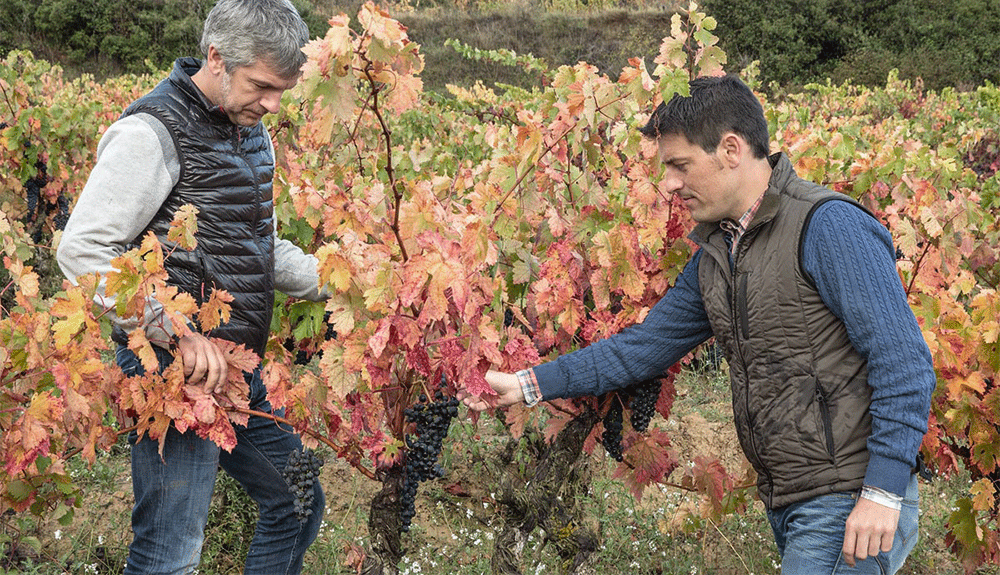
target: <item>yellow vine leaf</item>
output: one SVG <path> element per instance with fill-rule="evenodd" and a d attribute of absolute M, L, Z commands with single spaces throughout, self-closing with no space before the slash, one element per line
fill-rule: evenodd
<path fill-rule="evenodd" d="M 950 397 L 957 399 L 968 393 L 968 390 L 974 391 L 980 394 L 985 393 L 986 385 L 982 375 L 978 372 L 973 372 L 964 377 L 956 376 L 948 380 L 947 386 Z"/>
<path fill-rule="evenodd" d="M 332 287 L 339 293 L 345 293 L 351 288 L 354 272 L 348 259 L 341 253 L 340 246 L 334 243 L 327 243 L 316 250 L 315 255 L 319 259 L 318 271 L 320 276 L 326 284 Z"/>
<path fill-rule="evenodd" d="M 198 305 L 193 296 L 186 292 L 182 292 L 175 286 L 160 286 L 156 292 L 157 300 L 162 306 L 172 325 L 174 332 L 179 335 L 185 335 L 188 331 L 188 319 L 195 316 L 198 312 Z"/>
<path fill-rule="evenodd" d="M 338 125 L 351 119 L 356 113 L 357 90 L 355 84 L 355 75 L 350 73 L 351 63 L 354 56 L 348 18 L 342 14 L 330 20 L 331 27 L 325 37 L 308 43 L 303 49 L 308 59 L 303 68 L 302 80 L 292 93 L 304 102 L 311 103 L 312 115 L 310 122 L 303 127 L 315 142 L 321 145 L 329 144 Z"/>
<path fill-rule="evenodd" d="M 654 75 L 659 77 L 665 75 L 668 71 L 678 69 L 683 69 L 687 62 L 687 57 L 684 51 L 684 43 L 687 39 L 687 34 L 683 31 L 682 24 L 682 17 L 679 13 L 675 13 L 671 19 L 671 35 L 663 39 L 660 46 L 658 55 L 654 59 L 654 63 L 658 65 L 654 70 Z"/>
<path fill-rule="evenodd" d="M 70 289 L 64 298 L 57 299 L 50 309 L 52 315 L 65 318 L 54 323 L 52 329 L 55 343 L 58 348 L 65 348 L 73 337 L 84 327 L 92 323 L 90 311 L 91 303 L 84 295 L 81 289 Z M 96 328 L 96 323 L 92 326 Z"/>
<path fill-rule="evenodd" d="M 303 50 L 309 57 L 310 61 L 303 70 L 304 74 L 311 72 L 314 65 L 321 76 L 327 77 L 331 75 L 341 77 L 348 76 L 350 69 L 353 52 L 349 17 L 342 13 L 329 19 L 329 27 L 322 41 L 315 41 L 308 44 Z"/>
<path fill-rule="evenodd" d="M 57 422 L 62 420 L 65 406 L 62 398 L 53 396 L 51 391 L 36 393 L 32 398 L 30 404 L 24 414 L 40 422 Z M 39 427 L 32 425 L 30 431 L 22 429 L 22 433 L 28 433 L 22 436 L 22 444 L 29 450 L 33 450 L 48 438 L 46 433 L 43 437 L 38 435 Z"/>
<path fill-rule="evenodd" d="M 153 232 L 148 232 L 141 243 L 139 252 L 142 258 L 143 269 L 146 273 L 151 274 L 163 271 L 164 256 L 161 243 Z"/>
<path fill-rule="evenodd" d="M 392 19 L 387 12 L 378 7 L 373 2 L 368 1 L 361 8 L 358 15 L 359 21 L 366 31 L 376 40 L 388 48 L 402 49 L 407 38 L 405 29 L 399 22 Z"/>
<path fill-rule="evenodd" d="M 326 301 L 325 310 L 330 313 L 329 323 L 333 328 L 336 333 L 348 333 L 354 329 L 355 322 L 354 311 L 356 304 L 352 303 L 351 298 L 340 294 L 334 294 Z"/>
<path fill-rule="evenodd" d="M 651 98 L 656 87 L 656 83 L 649 74 L 646 64 L 643 58 L 639 58 L 633 57 L 628 60 L 629 67 L 624 67 L 619 77 L 618 82 L 625 85 L 632 98 L 641 102 L 645 102 Z"/>
<path fill-rule="evenodd" d="M 155 373 L 159 367 L 159 362 L 154 350 L 143 329 L 133 329 L 129 335 L 129 341 L 128 346 L 137 356 L 147 373 Z"/>
<path fill-rule="evenodd" d="M 39 278 L 31 266 L 25 266 L 22 261 L 5 257 L 4 262 L 9 274 L 15 279 L 18 287 L 17 294 L 18 303 L 29 309 L 33 309 L 32 300 L 36 299 L 39 295 Z"/>
<path fill-rule="evenodd" d="M 973 509 L 977 511 L 987 511 L 993 508 L 995 501 L 995 488 L 989 478 L 983 478 L 973 483 L 970 488 L 969 492 L 972 497 Z"/>
<path fill-rule="evenodd" d="M 167 239 L 176 244 L 180 248 L 186 250 L 193 250 L 198 245 L 195 236 L 197 232 L 197 219 L 198 209 L 190 204 L 185 204 L 176 211 L 167 234 Z"/>
<path fill-rule="evenodd" d="M 345 359 L 346 351 L 344 346 L 326 346 L 319 365 L 324 377 L 324 381 L 338 404 L 342 403 L 344 398 L 358 387 L 359 379 L 357 372 L 347 367 Z"/>
<path fill-rule="evenodd" d="M 225 290 L 216 289 L 212 291 L 207 301 L 201 305 L 198 315 L 199 321 L 203 330 L 210 331 L 229 321 L 231 316 L 231 309 L 229 305 L 235 298 Z"/>
<path fill-rule="evenodd" d="M 423 91 L 423 81 L 420 77 L 409 74 L 396 74 L 391 83 L 391 87 L 386 104 L 386 108 L 396 113 L 401 113 L 416 108 L 420 103 L 420 97 Z"/>

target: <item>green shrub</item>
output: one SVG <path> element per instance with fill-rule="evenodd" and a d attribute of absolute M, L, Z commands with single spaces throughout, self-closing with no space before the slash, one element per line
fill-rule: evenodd
<path fill-rule="evenodd" d="M 651 71 L 662 39 L 670 34 L 671 11 L 651 10 L 642 12 L 614 11 L 590 13 L 562 13 L 538 11 L 508 10 L 488 13 L 444 12 L 400 14 L 398 19 L 407 26 L 410 37 L 419 44 L 427 66 L 422 74 L 426 90 L 443 91 L 446 83 L 470 86 L 478 80 L 489 86 L 498 82 L 527 88 L 537 84 L 538 79 L 519 69 L 485 61 L 475 62 L 460 58 L 452 48 L 445 46 L 445 41 L 453 37 L 472 47 L 487 50 L 506 49 L 544 59 L 551 68 L 585 61 L 615 80 L 632 57 L 644 57 Z"/>
<path fill-rule="evenodd" d="M 872 0 L 864 2 L 849 0 L 777 0 L 767 3 L 750 0 L 705 0 L 705 10 L 719 21 L 717 33 L 732 62 L 745 64 L 758 59 L 761 64 L 761 77 L 765 85 L 775 82 L 786 88 L 830 78 L 837 82 L 848 80 L 870 86 L 883 85 L 890 70 L 898 68 L 903 79 L 922 78 L 925 87 L 937 90 L 947 86 L 969 87 L 1000 79 L 1000 16 L 992 0 Z"/>
<path fill-rule="evenodd" d="M 716 31 L 733 71 L 759 59 L 762 85 L 792 89 L 828 78 L 871 86 L 883 85 L 890 69 L 899 69 L 901 79 L 922 78 L 925 87 L 937 90 L 949 85 L 965 89 L 989 81 L 1000 84 L 1000 16 L 995 0 L 836 0 L 704 0 L 703 9 L 720 23 Z M 428 90 L 443 91 L 445 82 L 470 85 L 477 79 L 488 85 L 498 82 L 526 87 L 536 80 L 517 70 L 494 63 L 465 61 L 443 43 L 452 37 L 479 49 L 506 49 L 543 58 L 552 66 L 586 61 L 614 79 L 631 56 L 644 56 L 648 64 L 657 53 L 660 40 L 669 33 L 672 8 L 685 2 L 566 0 L 409 0 L 417 10 L 393 13 L 408 27 L 410 36 L 420 44 L 427 63 L 423 77 Z M 70 72 L 83 71 L 102 77 L 114 74 L 146 72 L 146 60 L 157 69 L 164 69 L 179 55 L 197 55 L 202 22 L 214 0 L 0 0 L 0 56 L 15 48 L 32 50 L 38 57 L 61 64 Z M 362 0 L 293 0 L 315 37 L 326 33 L 328 16 L 342 11 L 354 17 Z M 594 10 L 612 4 L 629 9 Z"/>
<path fill-rule="evenodd" d="M 101 77 L 124 73 L 140 73 L 148 71 L 146 60 L 156 69 L 165 69 L 179 56 L 196 56 L 200 54 L 198 46 L 204 20 L 215 1 L 209 0 L 0 0 L 0 53 L 5 54 L 13 49 L 29 49 L 44 59 L 63 64 L 69 70 L 78 69 Z M 328 26 L 325 18 L 314 11 L 309 1 L 293 0 L 308 25 L 313 36 L 324 34 Z"/>

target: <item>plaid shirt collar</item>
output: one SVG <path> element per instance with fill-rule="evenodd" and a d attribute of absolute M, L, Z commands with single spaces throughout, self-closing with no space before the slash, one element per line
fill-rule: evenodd
<path fill-rule="evenodd" d="M 733 220 L 728 218 L 720 221 L 720 226 L 729 236 L 731 240 L 730 247 L 731 253 L 735 254 L 736 247 L 740 239 L 745 232 L 749 224 L 753 219 L 762 201 L 764 194 L 761 194 L 757 199 L 738 220 Z"/>

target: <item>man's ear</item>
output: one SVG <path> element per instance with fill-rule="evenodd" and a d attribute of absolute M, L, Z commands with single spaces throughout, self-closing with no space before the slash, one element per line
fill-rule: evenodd
<path fill-rule="evenodd" d="M 225 63 L 222 56 L 215 47 L 214 45 L 210 45 L 208 49 L 206 57 L 204 61 L 204 65 L 212 75 L 217 76 L 225 73 Z"/>
<path fill-rule="evenodd" d="M 731 169 L 738 167 L 744 160 L 744 156 L 750 149 L 748 143 L 740 136 L 734 132 L 726 132 L 722 134 L 717 151 L 718 156 L 721 161 Z"/>

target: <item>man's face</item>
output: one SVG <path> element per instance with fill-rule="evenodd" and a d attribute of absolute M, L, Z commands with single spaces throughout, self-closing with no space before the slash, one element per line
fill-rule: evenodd
<path fill-rule="evenodd" d="M 702 147 L 692 144 L 682 133 L 658 137 L 659 157 L 664 166 L 664 182 L 666 190 L 679 196 L 696 222 L 716 222 L 726 218 L 738 219 L 743 214 L 739 210 L 739 197 L 735 191 L 732 173 L 720 158 L 719 151 L 707 153 Z"/>
<path fill-rule="evenodd" d="M 243 126 L 254 126 L 266 113 L 275 113 L 279 110 L 281 97 L 285 90 L 292 88 L 297 83 L 298 77 L 290 79 L 279 75 L 272 70 L 271 66 L 264 61 L 257 61 L 253 65 L 234 68 L 232 73 L 222 73 L 221 96 L 218 103 L 233 123 Z"/>

